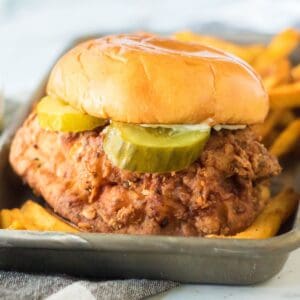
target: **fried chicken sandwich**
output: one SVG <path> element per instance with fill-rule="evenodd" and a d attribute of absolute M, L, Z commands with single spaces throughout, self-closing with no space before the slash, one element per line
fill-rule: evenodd
<path fill-rule="evenodd" d="M 57 63 L 51 73 L 44 98 L 40 100 L 14 138 L 11 148 L 10 161 L 16 173 L 61 216 L 84 231 L 110 233 L 151 234 L 191 236 L 220 235 L 232 235 L 247 228 L 265 207 L 267 200 L 262 195 L 263 187 L 268 186 L 268 180 L 280 172 L 278 161 L 264 148 L 250 126 L 264 121 L 269 108 L 268 97 L 259 77 L 248 64 L 229 54 L 203 45 L 182 42 L 149 34 L 125 34 L 105 37 L 84 42 L 65 54 Z"/>

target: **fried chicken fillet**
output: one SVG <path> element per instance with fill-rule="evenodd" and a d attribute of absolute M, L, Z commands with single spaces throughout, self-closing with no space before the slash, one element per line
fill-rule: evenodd
<path fill-rule="evenodd" d="M 75 224 L 83 231 L 141 234 L 181 235 L 186 236 L 203 236 L 209 234 L 220 234 L 231 235 L 243 230 L 250 225 L 266 205 L 266 201 L 260 197 L 260 187 L 265 184 L 270 177 L 277 175 L 280 171 L 280 167 L 276 159 L 269 154 L 265 148 L 257 139 L 251 129 L 229 131 L 229 130 L 214 131 L 199 159 L 183 171 L 159 174 L 129 172 L 112 166 L 102 149 L 103 134 L 102 129 L 74 134 L 45 131 L 40 127 L 35 113 L 32 113 L 17 133 L 11 148 L 10 161 L 16 173 L 52 206 L 55 212 Z"/>

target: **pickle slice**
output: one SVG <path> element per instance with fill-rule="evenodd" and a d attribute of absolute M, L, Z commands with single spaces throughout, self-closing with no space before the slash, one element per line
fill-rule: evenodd
<path fill-rule="evenodd" d="M 196 130 L 188 129 L 184 126 L 168 127 L 170 128 L 162 127 L 154 128 L 118 122 L 112 122 L 112 124 L 106 128 L 103 146 L 105 153 L 112 164 L 120 168 L 132 171 L 141 172 L 148 172 L 152 173 L 159 172 L 166 172 L 182 170 L 186 168 L 198 158 L 210 134 L 210 128 L 206 128 L 202 130 Z"/>
<path fill-rule="evenodd" d="M 45 96 L 37 105 L 37 114 L 40 126 L 44 129 L 55 131 L 68 132 L 79 132 L 84 131 L 91 130 L 104 125 L 106 121 L 104 119 L 100 119 L 81 112 L 78 110 L 65 103 L 59 99 L 51 96 Z"/>

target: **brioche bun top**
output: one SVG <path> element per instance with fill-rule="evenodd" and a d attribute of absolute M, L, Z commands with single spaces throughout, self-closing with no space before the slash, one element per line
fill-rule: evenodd
<path fill-rule="evenodd" d="M 71 105 L 93 116 L 131 123 L 160 124 L 195 124 L 208 121 L 211 125 L 220 124 L 252 124 L 262 122 L 266 116 L 269 104 L 267 94 L 260 79 L 255 72 L 249 65 L 238 58 L 219 50 L 204 45 L 182 42 L 149 34 L 125 34 L 114 35 L 88 41 L 80 44 L 63 56 L 57 63 L 51 73 L 47 88 L 47 93 L 60 98 Z"/>

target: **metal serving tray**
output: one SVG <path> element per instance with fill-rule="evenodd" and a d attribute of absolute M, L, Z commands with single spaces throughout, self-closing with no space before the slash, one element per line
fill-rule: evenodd
<path fill-rule="evenodd" d="M 300 215 L 299 210 L 282 231 L 283 233 L 270 239 L 260 240 L 214 239 L 195 237 L 142 236 L 132 235 L 84 233 L 74 234 L 43 232 L 0 230 L 0 269 L 50 273 L 57 272 L 75 275 L 102 278 L 134 278 L 165 279 L 188 283 L 245 284 L 252 284 L 264 281 L 274 276 L 280 271 L 287 259 L 290 252 L 300 246 Z M 13 136 L 28 114 L 33 103 L 43 95 L 45 90 L 45 80 L 27 103 L 16 114 L 12 123 L 3 134 L 0 139 L 0 208 L 19 206 L 21 202 L 30 197 L 35 197 L 31 193 L 12 172 L 8 162 L 9 147 Z M 300 182 L 300 164 L 284 178 L 293 179 L 296 187 Z"/>

